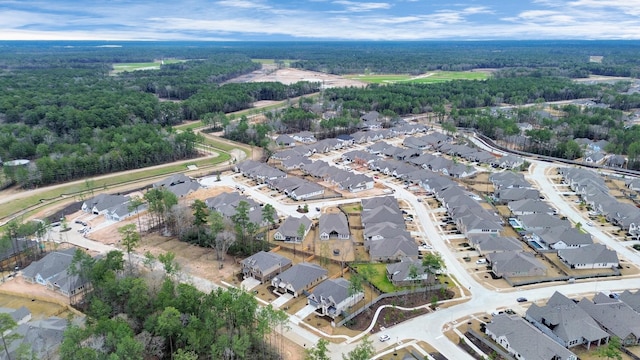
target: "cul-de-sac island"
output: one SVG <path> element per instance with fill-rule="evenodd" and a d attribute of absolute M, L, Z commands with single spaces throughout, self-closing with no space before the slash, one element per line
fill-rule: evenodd
<path fill-rule="evenodd" d="M 2 272 L 0 300 L 1 359 L 427 359 L 434 360 L 495 359 L 552 360 L 640 359 L 640 66 L 637 41 L 488 41 L 484 42 L 346 43 L 274 43 L 0 42 L 0 265 Z"/>

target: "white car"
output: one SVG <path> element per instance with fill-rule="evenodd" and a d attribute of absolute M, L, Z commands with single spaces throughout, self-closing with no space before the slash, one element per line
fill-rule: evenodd
<path fill-rule="evenodd" d="M 390 336 L 386 334 L 382 335 L 379 338 L 380 341 L 383 342 L 390 340 Z"/>
<path fill-rule="evenodd" d="M 588 226 L 593 226 L 594 224 L 594 223 L 590 221 L 585 224 Z"/>

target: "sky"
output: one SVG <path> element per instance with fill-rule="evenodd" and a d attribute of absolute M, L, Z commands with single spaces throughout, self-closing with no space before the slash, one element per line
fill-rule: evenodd
<path fill-rule="evenodd" d="M 640 0 L 409 0 L 383 1 L 329 0 L 173 0 L 0 0 L 0 40 L 151 40 L 174 41 L 179 40 L 214 41 L 310 41 L 335 40 L 339 41 L 458 40 L 617 39 L 640 39 Z"/>

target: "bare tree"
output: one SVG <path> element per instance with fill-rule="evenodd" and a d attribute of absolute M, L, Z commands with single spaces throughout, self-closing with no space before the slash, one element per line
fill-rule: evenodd
<path fill-rule="evenodd" d="M 235 244 L 236 238 L 234 233 L 228 230 L 224 230 L 220 232 L 215 236 L 214 244 L 214 248 L 216 253 L 217 260 L 221 261 L 224 260 L 224 256 L 231 245 Z"/>

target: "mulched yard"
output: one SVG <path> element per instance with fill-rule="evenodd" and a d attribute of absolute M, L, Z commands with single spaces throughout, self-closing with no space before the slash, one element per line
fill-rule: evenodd
<path fill-rule="evenodd" d="M 453 298 L 454 294 L 452 291 L 447 291 L 443 294 L 439 291 L 429 291 L 426 295 L 422 292 L 396 297 L 385 298 L 376 303 L 373 307 L 357 316 L 346 324 L 344 325 L 351 330 L 363 331 L 367 329 L 371 323 L 378 307 L 385 305 L 393 305 L 406 308 L 412 308 L 431 303 L 431 299 L 434 295 L 437 296 L 439 301 Z M 426 307 L 419 309 L 405 311 L 397 308 L 389 307 L 382 310 L 378 317 L 373 331 L 377 331 L 382 327 L 390 327 L 399 323 L 428 313 L 433 311 L 430 307 Z"/>

